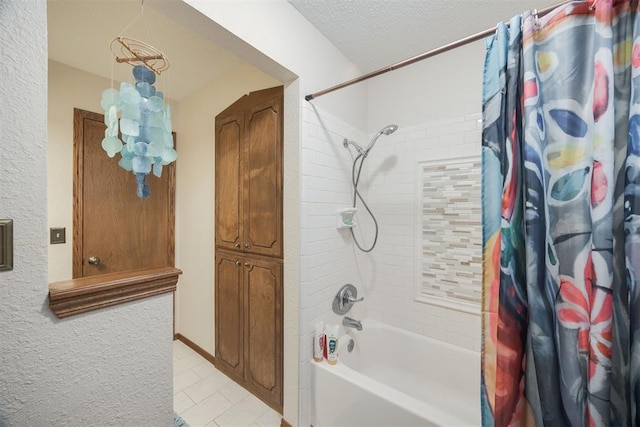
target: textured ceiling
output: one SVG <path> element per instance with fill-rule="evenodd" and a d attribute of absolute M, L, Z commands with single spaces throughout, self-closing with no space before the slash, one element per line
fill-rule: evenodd
<path fill-rule="evenodd" d="M 171 69 L 163 74 L 159 82 L 171 98 L 179 100 L 194 93 L 209 82 L 230 70 L 241 61 L 237 56 L 203 38 L 190 29 L 179 25 L 155 9 L 152 5 L 172 0 L 149 0 L 142 6 L 142 0 L 48 0 L 49 57 L 54 60 L 108 78 L 113 76 L 116 81 L 130 81 L 131 66 L 115 63 L 109 48 L 109 42 L 118 35 L 140 39 L 164 51 L 171 61 Z M 542 8 L 558 3 L 558 0 L 287 0 L 303 15 L 363 72 L 370 72 L 491 27 L 527 9 Z M 245 1 L 241 0 L 214 0 L 219 1 Z"/>
<path fill-rule="evenodd" d="M 373 71 L 495 26 L 498 21 L 507 21 L 514 15 L 519 14 L 528 9 L 542 9 L 548 6 L 558 4 L 561 0 L 287 0 L 317 28 L 363 72 Z"/>

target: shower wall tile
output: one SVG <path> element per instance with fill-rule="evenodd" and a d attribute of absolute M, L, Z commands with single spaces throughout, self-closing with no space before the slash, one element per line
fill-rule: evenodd
<path fill-rule="evenodd" d="M 361 180 L 367 184 L 362 192 L 370 207 L 378 218 L 380 233 L 377 246 L 370 256 L 356 255 L 359 263 L 369 262 L 373 272 L 361 272 L 361 279 L 366 283 L 368 316 L 381 321 L 476 351 L 480 350 L 480 324 L 478 315 L 455 309 L 416 301 L 416 284 L 419 278 L 416 272 L 421 262 L 419 223 L 417 194 L 418 163 L 428 161 L 448 161 L 475 156 L 480 160 L 481 134 L 481 113 L 477 113 L 408 127 L 401 127 L 393 135 L 394 141 L 379 141 L 387 150 L 373 150 L 367 160 Z M 439 256 L 453 247 L 461 255 L 469 250 L 469 240 L 461 233 L 459 241 L 447 243 L 447 248 L 441 248 Z M 474 266 L 469 272 L 470 278 L 463 283 L 459 282 L 458 286 L 465 286 L 473 277 L 474 285 L 481 275 L 480 267 Z M 462 201 L 456 207 L 461 215 L 470 210 L 471 205 Z M 366 218 L 360 221 L 366 226 Z"/>
<path fill-rule="evenodd" d="M 319 108 L 303 104 L 303 133 L 301 155 L 301 193 L 300 338 L 301 383 L 300 388 L 300 411 L 303 422 L 310 419 L 310 396 L 309 367 L 312 351 L 314 326 L 318 322 L 339 323 L 342 319 L 331 311 L 331 304 L 336 293 L 345 282 L 354 284 L 367 304 L 356 304 L 349 314 L 355 318 L 367 317 L 476 351 L 480 350 L 480 316 L 453 309 L 415 301 L 415 293 L 418 239 L 416 223 L 417 219 L 416 184 L 418 161 L 450 159 L 480 155 L 481 128 L 478 124 L 480 113 L 412 126 L 401 126 L 394 134 L 380 138 L 363 167 L 360 189 L 379 222 L 380 232 L 376 248 L 370 253 L 362 253 L 356 249 L 348 229 L 336 229 L 338 210 L 351 206 L 353 197 L 351 179 L 352 152 L 342 147 L 345 138 L 365 144 L 370 136 Z M 374 239 L 374 226 L 360 204 L 354 232 L 367 246 Z"/>
<path fill-rule="evenodd" d="M 331 311 L 332 301 L 339 288 L 346 283 L 357 283 L 357 271 L 351 239 L 346 230 L 337 230 L 337 211 L 351 206 L 351 158 L 349 150 L 343 148 L 343 139 L 362 141 L 368 136 L 336 117 L 305 104 L 303 108 L 303 132 L 301 156 L 301 227 L 300 304 L 301 309 L 300 324 L 300 412 L 303 425 L 309 425 L 310 413 L 310 392 L 309 365 L 312 355 L 314 329 L 316 322 L 339 323 L 341 319 Z"/>
<path fill-rule="evenodd" d="M 480 181 L 480 159 L 476 157 L 466 159 L 455 159 L 449 162 L 435 161 L 420 164 L 421 177 L 418 186 L 418 199 L 422 198 L 418 212 L 418 233 L 423 236 L 419 243 L 423 261 L 418 271 L 421 281 L 419 291 L 426 298 L 437 297 L 474 304 L 479 308 L 481 295 L 480 267 L 482 234 L 481 230 Z"/>

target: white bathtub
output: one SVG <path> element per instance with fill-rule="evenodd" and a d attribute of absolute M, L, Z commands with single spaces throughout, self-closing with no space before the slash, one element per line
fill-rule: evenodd
<path fill-rule="evenodd" d="M 311 361 L 311 380 L 311 424 L 315 427 L 379 427 L 475 426 L 480 426 L 480 358 L 478 353 L 393 327 L 371 320 L 365 320 L 362 331 L 351 331 L 339 339 L 339 361 L 337 365 L 330 365 L 325 361 L 321 363 Z M 351 338 L 356 345 L 351 353 L 346 349 Z"/>

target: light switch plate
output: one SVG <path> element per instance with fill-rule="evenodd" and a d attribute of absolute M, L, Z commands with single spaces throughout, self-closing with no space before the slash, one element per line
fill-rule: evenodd
<path fill-rule="evenodd" d="M 62 244 L 66 242 L 66 229 L 64 228 L 50 228 L 50 244 Z"/>
<path fill-rule="evenodd" d="M 9 219 L 0 219 L 0 271 L 8 271 L 13 269 L 13 220 Z"/>

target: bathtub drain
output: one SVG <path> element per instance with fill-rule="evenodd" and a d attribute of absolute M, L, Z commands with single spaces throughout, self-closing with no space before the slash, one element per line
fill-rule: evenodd
<path fill-rule="evenodd" d="M 348 352 L 352 352 L 355 344 L 353 339 L 350 339 L 350 340 L 347 347 Z"/>

